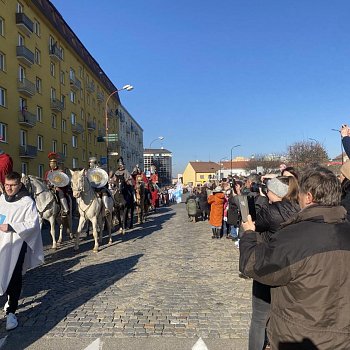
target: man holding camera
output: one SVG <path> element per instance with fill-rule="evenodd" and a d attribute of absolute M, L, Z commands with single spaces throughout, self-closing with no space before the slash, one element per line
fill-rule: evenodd
<path fill-rule="evenodd" d="M 269 242 L 258 242 L 254 224 L 250 217 L 243 225 L 245 232 L 240 242 L 240 272 L 262 283 L 276 287 L 271 289 L 271 303 L 270 320 L 268 324 L 268 334 L 272 349 L 286 349 L 290 348 L 307 349 L 350 349 L 350 319 L 349 315 L 350 295 L 350 272 L 348 268 L 350 264 L 350 224 L 346 219 L 346 211 L 340 204 L 341 189 L 339 181 L 333 173 L 325 168 L 308 169 L 301 175 L 299 201 L 301 211 L 282 225 Z"/>

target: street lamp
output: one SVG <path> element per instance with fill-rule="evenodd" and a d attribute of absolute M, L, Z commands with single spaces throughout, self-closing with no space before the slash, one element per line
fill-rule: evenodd
<path fill-rule="evenodd" d="M 106 151 L 107 153 L 106 162 L 107 174 L 109 171 L 109 150 L 108 131 L 108 110 L 107 112 L 108 106 L 108 102 L 111 97 L 118 92 L 124 90 L 129 91 L 133 90 L 133 86 L 129 84 L 125 85 L 122 87 L 123 88 L 117 89 L 111 93 L 109 95 L 106 100 L 105 105 L 105 133 Z"/>
<path fill-rule="evenodd" d="M 219 180 L 221 180 L 221 169 L 222 163 L 221 163 L 223 160 L 227 160 L 227 157 L 224 157 L 220 159 L 219 164 Z"/>
<path fill-rule="evenodd" d="M 231 172 L 230 170 L 231 174 L 231 180 L 233 175 L 232 172 L 232 152 L 234 148 L 242 146 L 238 144 L 238 145 L 233 146 L 231 149 L 231 159 L 230 157 L 231 161 Z"/>
<path fill-rule="evenodd" d="M 341 131 L 337 129 L 330 129 L 333 131 L 339 132 L 340 136 L 341 152 L 342 165 L 344 162 L 343 147 L 342 140 Z"/>
<path fill-rule="evenodd" d="M 151 149 L 151 147 L 152 143 L 158 140 L 162 141 L 164 138 L 163 136 L 160 136 L 155 139 L 151 141 L 149 148 Z"/>

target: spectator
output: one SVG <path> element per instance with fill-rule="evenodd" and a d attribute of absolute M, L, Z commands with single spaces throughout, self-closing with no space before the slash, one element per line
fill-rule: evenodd
<path fill-rule="evenodd" d="M 208 201 L 207 190 L 205 186 L 204 185 L 201 189 L 199 195 L 198 193 L 199 206 L 202 219 L 202 221 L 204 221 L 208 219 L 209 215 L 209 205 Z"/>
<path fill-rule="evenodd" d="M 342 125 L 340 132 L 341 132 L 342 142 L 344 149 L 345 152 L 350 159 L 350 128 L 348 125 L 344 124 L 345 125 Z"/>
<path fill-rule="evenodd" d="M 343 164 L 340 169 L 341 175 L 340 173 L 341 189 L 342 189 L 341 204 L 347 211 L 347 218 L 349 222 L 350 220 L 350 160 L 349 160 Z"/>
<path fill-rule="evenodd" d="M 21 182 L 21 175 L 15 172 L 5 175 L 5 193 L 0 196 L 0 291 L 0 295 L 7 294 L 8 299 L 4 309 L 7 315 L 6 326 L 6 330 L 11 330 L 17 327 L 18 323 L 15 313 L 17 309 L 22 286 L 22 275 L 27 269 L 35 267 L 44 261 L 43 248 L 38 213 L 34 202 Z"/>
<path fill-rule="evenodd" d="M 209 221 L 211 225 L 213 234 L 212 238 L 215 239 L 221 239 L 220 234 L 222 226 L 223 217 L 224 203 L 224 194 L 221 187 L 217 186 L 213 191 L 213 194 L 208 197 L 208 203 L 210 204 L 211 208 L 210 213 L 210 217 Z"/>
<path fill-rule="evenodd" d="M 291 167 L 286 167 L 286 168 L 282 170 L 281 175 L 282 176 L 292 176 L 296 178 L 298 181 L 298 172 L 294 169 L 296 168 L 289 166 Z"/>
<path fill-rule="evenodd" d="M 187 198 L 186 202 L 186 206 L 188 214 L 189 221 L 192 222 L 196 222 L 197 211 L 199 207 L 198 202 L 198 201 L 195 194 L 193 193 Z"/>
<path fill-rule="evenodd" d="M 348 268 L 350 261 L 350 224 L 346 219 L 346 211 L 340 204 L 341 189 L 339 181 L 333 173 L 325 168 L 317 167 L 305 171 L 301 176 L 299 184 L 300 188 L 299 199 L 301 211 L 282 226 L 269 242 L 258 243 L 255 226 L 250 217 L 243 226 L 246 231 L 240 241 L 240 271 L 258 281 L 276 287 L 271 289 L 271 306 L 268 333 L 272 349 L 282 349 L 291 344 L 297 345 L 306 340 L 316 349 L 350 349 L 350 327 L 349 306 L 350 272 Z"/>

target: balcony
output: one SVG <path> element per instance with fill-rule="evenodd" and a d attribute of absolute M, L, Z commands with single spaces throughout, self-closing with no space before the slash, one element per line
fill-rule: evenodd
<path fill-rule="evenodd" d="M 97 101 L 99 102 L 103 102 L 104 100 L 104 93 L 102 92 L 97 92 Z"/>
<path fill-rule="evenodd" d="M 74 77 L 70 77 L 70 88 L 71 86 L 72 90 L 79 91 L 81 88 L 81 81 Z"/>
<path fill-rule="evenodd" d="M 19 151 L 19 156 L 22 158 L 28 158 L 32 159 L 36 157 L 37 155 L 37 147 L 35 146 L 30 145 L 26 145 L 24 146 L 20 146 Z"/>
<path fill-rule="evenodd" d="M 32 64 L 34 64 L 34 53 L 27 48 L 26 46 L 22 45 L 16 47 L 16 57 L 17 57 L 19 61 L 28 66 L 31 67 Z"/>
<path fill-rule="evenodd" d="M 17 87 L 18 92 L 19 92 L 29 97 L 32 97 L 36 92 L 35 84 L 25 78 L 22 78 L 24 79 L 18 80 Z"/>
<path fill-rule="evenodd" d="M 96 123 L 91 121 L 88 121 L 87 124 L 87 128 L 89 131 L 93 131 L 96 130 Z"/>
<path fill-rule="evenodd" d="M 18 113 L 18 121 L 20 125 L 31 128 L 32 127 L 33 127 L 36 125 L 37 119 L 35 114 L 31 113 L 24 109 L 25 110 L 20 110 Z"/>
<path fill-rule="evenodd" d="M 61 101 L 57 99 L 53 98 L 51 98 L 51 109 L 57 112 L 62 112 L 64 109 L 64 103 Z"/>
<path fill-rule="evenodd" d="M 89 82 L 86 84 L 86 88 L 87 92 L 92 93 L 95 91 L 95 86 L 94 82 Z"/>
<path fill-rule="evenodd" d="M 58 62 L 63 60 L 62 51 L 56 46 L 58 45 L 51 45 L 53 46 L 49 46 L 49 53 L 50 57 L 53 61 Z"/>
<path fill-rule="evenodd" d="M 80 134 L 84 132 L 84 127 L 79 123 L 75 123 L 77 124 L 72 124 L 72 132 L 76 134 Z"/>
<path fill-rule="evenodd" d="M 33 32 L 33 22 L 29 19 L 30 18 L 23 13 L 16 13 L 16 23 L 19 28 L 27 35 L 30 36 Z"/>

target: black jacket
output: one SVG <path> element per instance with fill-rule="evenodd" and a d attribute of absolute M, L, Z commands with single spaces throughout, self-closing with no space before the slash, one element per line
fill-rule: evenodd
<path fill-rule="evenodd" d="M 350 181 L 349 179 L 345 179 L 342 183 L 342 191 L 341 204 L 347 211 L 347 218 L 349 222 L 350 220 Z"/>
<path fill-rule="evenodd" d="M 228 200 L 227 222 L 230 225 L 234 225 L 235 227 L 239 227 L 241 219 L 240 215 L 239 206 L 239 201 L 238 201 L 236 196 L 233 196 L 231 195 Z"/>

